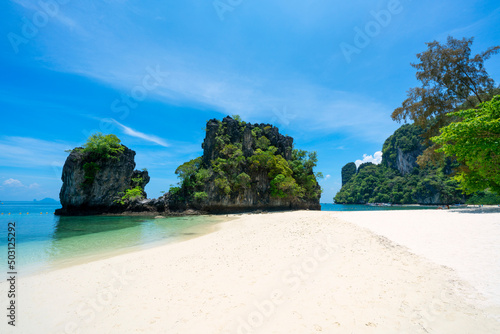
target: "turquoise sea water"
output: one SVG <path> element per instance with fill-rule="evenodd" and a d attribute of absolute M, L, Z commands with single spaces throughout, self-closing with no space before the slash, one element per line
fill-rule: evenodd
<path fill-rule="evenodd" d="M 224 216 L 195 216 L 160 218 L 137 216 L 126 217 L 118 216 L 59 217 L 53 214 L 55 210 L 60 207 L 60 203 L 22 202 L 1 202 L 0 207 L 0 260 L 2 271 L 7 272 L 7 248 L 8 222 L 16 222 L 16 269 L 20 275 L 24 275 L 79 263 L 91 260 L 104 258 L 125 252 L 152 247 L 156 245 L 190 238 L 207 233 L 217 223 L 228 219 Z"/>
<path fill-rule="evenodd" d="M 157 245 L 193 237 L 204 234 L 211 230 L 215 224 L 228 219 L 224 216 L 195 216 L 160 218 L 137 216 L 106 216 L 64 217 L 54 216 L 54 210 L 60 207 L 60 203 L 26 202 L 5 202 L 0 203 L 0 268 L 7 269 L 7 248 L 8 222 L 16 222 L 16 268 L 20 275 L 42 271 L 107 257 L 129 251 L 147 248 Z M 393 210 L 410 209 L 427 209 L 424 207 L 375 207 L 360 205 L 348 205 L 322 204 L 322 210 L 327 211 Z"/>

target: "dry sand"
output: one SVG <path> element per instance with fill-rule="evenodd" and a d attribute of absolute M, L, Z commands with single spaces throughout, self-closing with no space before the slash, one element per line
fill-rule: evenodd
<path fill-rule="evenodd" d="M 484 305 L 500 305 L 500 212 L 496 210 L 481 210 L 457 209 L 459 210 L 427 211 L 418 211 L 418 215 L 411 211 L 406 211 L 401 216 L 388 211 L 378 212 L 375 220 L 369 212 L 349 212 L 341 213 L 338 217 L 369 229 L 377 234 L 384 236 L 399 244 L 404 245 L 409 248 L 411 252 L 425 257 L 436 263 L 454 269 L 461 278 L 469 282 L 485 297 Z"/>
<path fill-rule="evenodd" d="M 500 215 L 491 216 L 485 225 L 485 215 L 432 211 L 396 211 L 355 213 L 302 211 L 285 213 L 249 215 L 222 224 L 218 231 L 195 239 L 119 256 L 24 278 L 19 281 L 18 316 L 16 329 L 7 328 L 5 315 L 0 327 L 2 333 L 288 333 L 500 333 L 500 309 L 492 296 L 482 297 L 478 280 L 467 280 L 477 274 L 490 276 L 488 282 L 499 287 L 498 262 L 489 262 L 490 240 L 483 236 L 495 231 L 492 226 L 498 227 Z M 6 296 L 7 283 L 0 283 L 0 296 Z M 483 266 L 497 266 L 489 271 Z"/>

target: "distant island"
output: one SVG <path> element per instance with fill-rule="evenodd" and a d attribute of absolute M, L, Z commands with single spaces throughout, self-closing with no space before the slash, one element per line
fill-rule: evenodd
<path fill-rule="evenodd" d="M 33 202 L 37 202 L 50 203 L 58 203 L 58 201 L 52 198 L 45 198 L 41 200 L 38 200 L 34 199 Z"/>
<path fill-rule="evenodd" d="M 170 188 L 166 194 L 156 199 L 148 199 L 144 189 L 150 179 L 147 169 L 135 170 L 135 152 L 123 145 L 115 135 L 105 135 L 98 133 L 91 136 L 83 147 L 72 149 L 64 165 L 62 176 L 63 185 L 60 194 L 61 209 L 55 211 L 59 215 L 77 215 L 139 213 L 151 214 L 208 213 L 228 213 L 258 210 L 288 210 L 303 209 L 320 210 L 321 189 L 317 181 L 322 175 L 313 171 L 317 161 L 316 153 L 295 149 L 293 145 L 293 138 L 280 134 L 278 128 L 268 124 L 253 124 L 242 121 L 238 116 L 227 117 L 221 121 L 216 119 L 208 120 L 206 127 L 206 136 L 202 146 L 204 155 L 180 165 L 175 172 L 180 180 L 179 184 Z"/>

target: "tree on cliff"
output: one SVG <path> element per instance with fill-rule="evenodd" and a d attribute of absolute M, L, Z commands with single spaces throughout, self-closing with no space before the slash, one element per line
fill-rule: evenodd
<path fill-rule="evenodd" d="M 394 110 L 392 114 L 392 119 L 400 122 L 410 120 L 424 128 L 430 124 L 428 135 L 435 134 L 437 129 L 449 123 L 446 117 L 449 112 L 456 110 L 459 106 L 471 107 L 488 100 L 492 97 L 491 93 L 494 89 L 494 82 L 489 76 L 484 67 L 484 61 L 500 51 L 500 46 L 491 47 L 471 58 L 471 46 L 474 38 L 464 38 L 460 40 L 449 36 L 445 45 L 435 41 L 427 43 L 428 50 L 416 55 L 421 62 L 410 65 L 417 69 L 416 78 L 422 83 L 421 87 L 412 88 L 407 92 L 408 98 L 402 102 L 402 106 Z"/>
<path fill-rule="evenodd" d="M 451 114 L 461 120 L 442 128 L 440 135 L 431 139 L 442 146 L 439 151 L 444 152 L 447 156 L 454 157 L 463 164 L 455 178 L 460 184 L 462 189 L 468 194 L 490 188 L 494 191 L 500 194 L 500 95 L 497 95 L 490 101 L 482 103 L 478 109 L 471 109 L 455 112 Z"/>
<path fill-rule="evenodd" d="M 417 69 L 416 78 L 422 83 L 421 87 L 412 88 L 407 92 L 408 98 L 404 100 L 401 107 L 395 109 L 391 117 L 398 122 L 412 120 L 424 130 L 423 135 L 427 139 L 438 134 L 440 128 L 449 124 L 452 120 L 449 113 L 457 110 L 472 108 L 483 102 L 491 99 L 500 90 L 494 86 L 494 82 L 489 76 L 484 67 L 484 61 L 500 51 L 500 46 L 490 47 L 485 51 L 474 56 L 471 55 L 471 46 L 474 38 L 464 38 L 460 40 L 449 36 L 445 45 L 435 41 L 427 43 L 427 51 L 417 54 L 420 62 L 410 65 Z M 444 156 L 436 151 L 440 146 L 432 143 L 417 160 L 420 166 L 425 166 L 430 163 L 444 163 Z"/>

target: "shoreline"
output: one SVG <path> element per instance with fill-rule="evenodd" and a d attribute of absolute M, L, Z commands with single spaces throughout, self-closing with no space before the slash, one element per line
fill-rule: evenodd
<path fill-rule="evenodd" d="M 323 209 L 323 205 L 335 205 L 335 203 L 319 203 L 319 209 L 296 208 L 280 207 L 268 207 L 264 206 L 258 207 L 252 206 L 252 208 L 244 207 L 225 208 L 212 211 L 196 208 L 191 208 L 168 211 L 148 210 L 136 211 L 132 210 L 115 212 L 103 211 L 104 212 L 92 211 L 76 211 L 71 213 L 59 214 L 56 213 L 56 216 L 74 217 L 87 216 L 141 216 L 154 217 L 158 216 L 165 217 L 175 217 L 203 215 L 212 216 L 247 214 L 272 213 L 302 211 L 328 211 Z M 381 207 L 407 208 L 438 209 L 456 209 L 458 210 L 476 208 L 500 208 L 500 205 L 485 205 L 463 204 L 402 204 L 380 203 L 350 204 L 342 204 L 340 203 L 336 205 L 352 206 Z M 58 208 L 56 211 L 62 212 L 63 208 Z M 147 199 L 150 201 L 153 199 Z"/>
<path fill-rule="evenodd" d="M 119 256 L 176 243 L 182 242 L 200 237 L 214 232 L 218 230 L 218 225 L 236 218 L 226 215 L 222 216 L 210 215 L 198 215 L 196 216 L 170 217 L 159 217 L 147 216 L 149 222 L 154 223 L 158 220 L 160 225 L 164 225 L 166 220 L 168 226 L 173 223 L 168 219 L 177 219 L 186 220 L 195 219 L 199 222 L 194 225 L 180 227 L 171 235 L 164 237 L 151 240 L 147 237 L 138 242 L 134 237 L 131 241 L 133 243 L 127 243 L 122 241 L 123 235 L 112 235 L 110 241 L 110 245 L 99 248 L 94 239 L 78 240 L 77 242 L 75 238 L 90 237 L 96 234 L 91 233 L 81 236 L 66 238 L 60 240 L 50 241 L 45 240 L 41 243 L 53 242 L 59 244 L 60 249 L 49 249 L 51 246 L 43 246 L 42 253 L 53 253 L 36 262 L 29 260 L 21 259 L 21 264 L 17 264 L 18 269 L 17 276 L 22 279 L 44 273 L 48 273 L 57 270 L 108 259 Z M 18 254 L 25 254 L 31 252 L 32 242 L 17 244 Z M 142 230 L 138 230 L 133 233 L 137 238 L 141 238 Z M 87 246 L 90 243 L 96 245 L 96 248 Z M 5 282 L 7 277 L 0 279 L 0 283 Z M 59 243 L 68 241 L 68 243 L 63 246 Z M 75 251 L 80 247 L 80 252 Z M 109 231 L 97 233 L 109 233 Z M 96 216 L 99 217 L 108 217 L 106 216 Z"/>
<path fill-rule="evenodd" d="M 500 323 L 492 318 L 500 316 L 500 309 L 481 305 L 481 297 L 470 284 L 459 278 L 454 270 L 415 254 L 411 248 L 346 220 L 348 212 L 297 211 L 256 215 L 236 215 L 233 220 L 216 224 L 217 231 L 187 241 L 173 243 L 35 275 L 19 281 L 19 326 L 16 330 L 65 333 L 92 333 L 96 332 L 127 333 L 142 331 L 152 333 L 167 332 L 242 333 L 249 328 L 256 333 L 286 332 L 291 333 L 317 332 L 364 333 L 486 332 L 500 329 Z M 417 215 L 415 211 L 386 211 L 385 215 L 373 212 L 364 212 L 377 221 L 386 216 Z M 6 284 L 0 283 L 0 293 L 5 293 Z M 14 333 L 2 323 L 3 332 Z M 432 213 L 444 211 L 426 211 Z"/>

